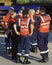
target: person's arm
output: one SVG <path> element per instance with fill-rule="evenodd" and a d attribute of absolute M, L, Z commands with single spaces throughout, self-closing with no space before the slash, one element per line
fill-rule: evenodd
<path fill-rule="evenodd" d="M 13 25 L 15 33 L 18 35 L 19 35 L 21 34 L 17 31 L 16 24 Z"/>
<path fill-rule="evenodd" d="M 33 33 L 34 25 L 32 24 L 32 20 L 30 20 L 30 35 L 29 33 L 30 37 Z"/>
<path fill-rule="evenodd" d="M 35 26 L 38 28 L 39 28 L 41 20 L 41 19 L 38 15 L 36 18 L 36 22 Z"/>
<path fill-rule="evenodd" d="M 30 25 L 31 31 L 29 35 L 31 36 L 33 34 L 33 30 L 34 28 L 33 24 Z"/>

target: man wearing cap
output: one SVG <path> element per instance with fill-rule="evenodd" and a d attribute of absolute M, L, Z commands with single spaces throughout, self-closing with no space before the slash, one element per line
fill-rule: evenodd
<path fill-rule="evenodd" d="M 48 55 L 49 51 L 48 46 L 48 39 L 49 31 L 50 21 L 51 19 L 49 15 L 45 13 L 47 12 L 46 11 L 44 7 L 41 7 L 40 9 L 40 13 L 41 13 L 40 17 L 41 21 L 40 19 L 40 24 L 38 28 L 38 45 L 40 52 L 40 53 L 42 57 L 41 63 L 42 62 L 48 62 L 49 58 Z"/>
<path fill-rule="evenodd" d="M 8 26 L 9 26 L 9 21 L 12 17 L 13 19 L 16 14 L 16 12 L 14 15 L 14 8 L 12 7 L 10 7 L 6 15 L 4 16 L 2 21 L 4 22 L 3 28 L 4 27 L 5 28 L 5 32 L 7 36 L 5 39 L 6 45 L 6 53 L 9 54 L 10 54 L 11 46 L 10 42 L 11 44 L 10 40 L 11 36 Z"/>

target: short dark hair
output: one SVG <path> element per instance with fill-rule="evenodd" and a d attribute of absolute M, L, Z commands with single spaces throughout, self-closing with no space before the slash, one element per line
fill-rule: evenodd
<path fill-rule="evenodd" d="M 39 7 L 35 9 L 35 13 L 37 10 L 40 10 L 40 7 Z"/>
<path fill-rule="evenodd" d="M 40 10 L 42 12 L 46 12 L 46 8 L 45 7 L 41 7 Z"/>
<path fill-rule="evenodd" d="M 23 10 L 22 14 L 24 19 L 26 16 L 27 18 L 28 11 L 29 10 Z"/>

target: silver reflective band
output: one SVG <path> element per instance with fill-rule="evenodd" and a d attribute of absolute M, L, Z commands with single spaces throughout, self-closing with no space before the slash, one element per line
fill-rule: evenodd
<path fill-rule="evenodd" d="M 33 44 L 33 46 L 38 44 L 36 43 L 31 43 L 32 46 Z"/>
<path fill-rule="evenodd" d="M 12 47 L 7 47 L 7 49 L 12 49 Z"/>
<path fill-rule="evenodd" d="M 9 48 L 12 49 L 12 47 Z"/>
<path fill-rule="evenodd" d="M 42 27 L 44 28 L 49 28 L 49 25 L 45 26 Z"/>
<path fill-rule="evenodd" d="M 29 56 L 29 54 L 24 54 L 24 56 Z"/>
<path fill-rule="evenodd" d="M 21 56 L 22 54 L 21 53 L 17 53 L 17 55 Z"/>
<path fill-rule="evenodd" d="M 49 22 L 45 22 L 47 23 L 43 23 L 40 25 L 47 25 L 51 23 Z"/>
<path fill-rule="evenodd" d="M 49 52 L 49 48 L 47 51 L 43 51 L 39 53 L 43 54 Z"/>
<path fill-rule="evenodd" d="M 10 49 L 8 46 L 7 49 Z"/>

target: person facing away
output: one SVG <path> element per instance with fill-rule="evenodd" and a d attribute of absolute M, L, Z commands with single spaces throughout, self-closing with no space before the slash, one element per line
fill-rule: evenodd
<path fill-rule="evenodd" d="M 24 48 L 25 52 L 24 52 L 24 62 L 25 64 L 29 64 L 30 63 L 30 61 L 28 61 L 28 56 L 29 56 L 29 49 L 30 49 L 30 40 L 29 37 L 30 35 L 32 35 L 33 32 L 33 25 L 32 25 L 31 19 L 27 17 L 27 14 L 28 13 L 27 10 L 25 10 L 23 11 L 23 17 L 22 18 L 19 18 L 19 21 L 18 22 L 19 22 L 19 26 L 20 26 L 20 32 L 19 33 L 20 33 L 20 43 L 18 44 L 18 52 L 17 55 L 18 57 L 17 58 L 19 63 L 20 62 L 19 60 L 20 60 L 20 58 L 22 54 L 21 53 L 23 49 Z M 31 29 L 29 29 L 30 27 Z M 25 47 L 25 48 L 24 47 Z"/>
<path fill-rule="evenodd" d="M 41 18 L 40 23 L 38 29 L 38 47 L 40 51 L 40 53 L 42 57 L 43 58 L 39 61 L 44 62 L 48 62 L 49 60 L 49 53 L 48 55 L 49 51 L 48 46 L 48 40 L 49 32 L 50 28 L 49 30 L 50 22 L 51 18 L 50 15 L 46 14 L 46 9 L 43 7 L 41 7 L 40 10 L 41 15 L 40 16 L 40 20 Z"/>

